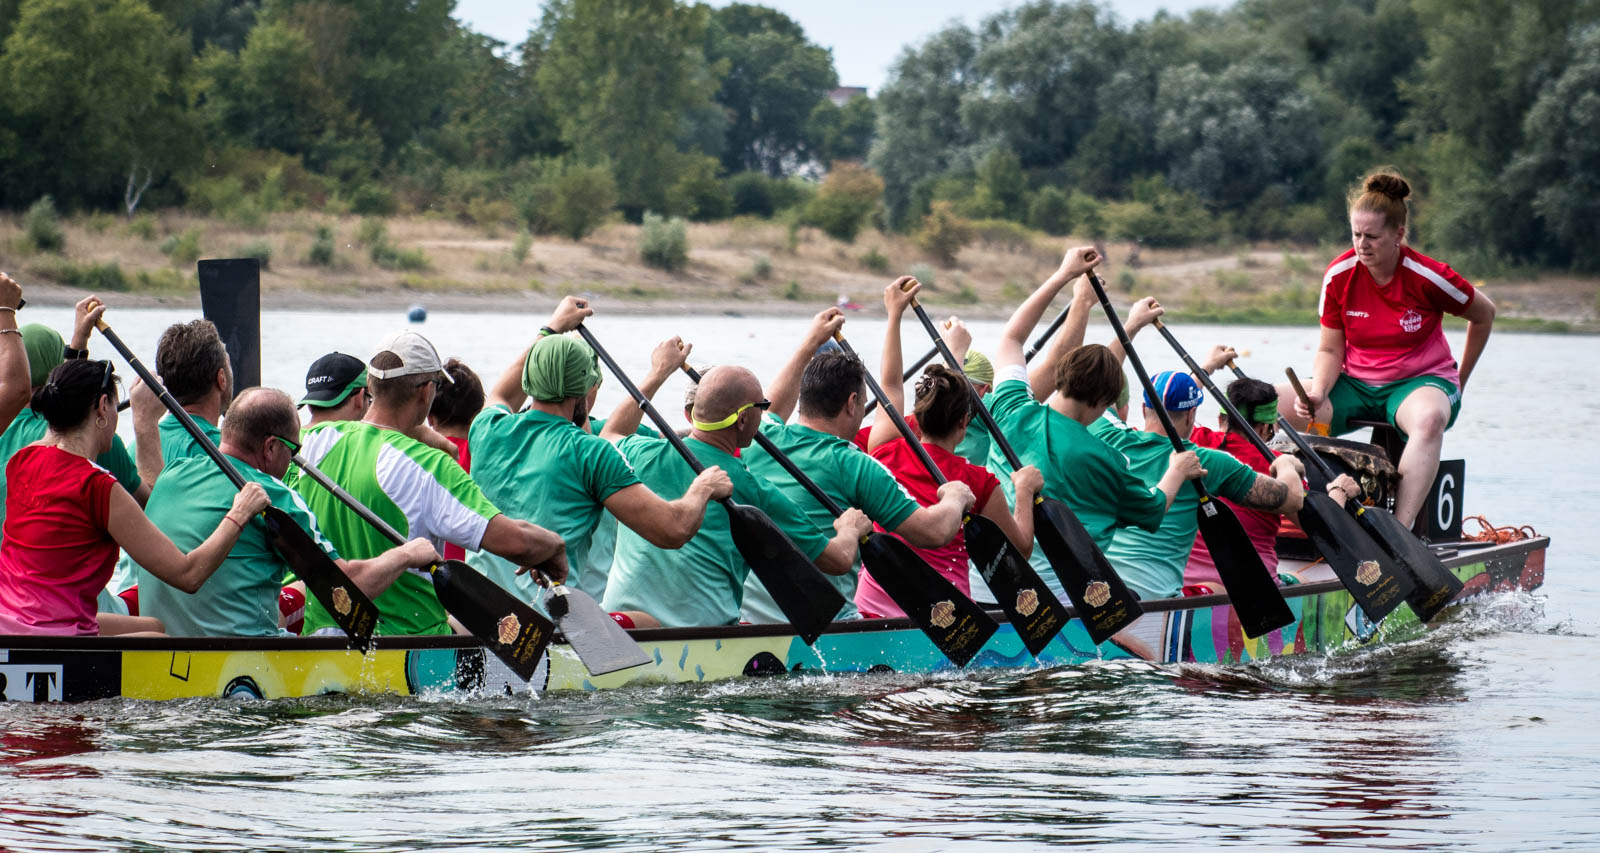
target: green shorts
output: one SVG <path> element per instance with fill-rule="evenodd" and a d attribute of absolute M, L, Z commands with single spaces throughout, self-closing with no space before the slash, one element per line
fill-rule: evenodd
<path fill-rule="evenodd" d="M 1450 416 L 1447 429 L 1454 424 L 1460 409 L 1461 395 L 1457 386 L 1442 377 L 1424 376 L 1393 382 L 1375 387 L 1341 374 L 1328 395 L 1333 410 L 1329 432 L 1336 437 L 1359 428 L 1350 425 L 1351 420 L 1382 421 L 1396 428 L 1395 419 L 1398 408 L 1414 390 L 1427 386 L 1437 387 L 1446 394 L 1450 405 Z"/>

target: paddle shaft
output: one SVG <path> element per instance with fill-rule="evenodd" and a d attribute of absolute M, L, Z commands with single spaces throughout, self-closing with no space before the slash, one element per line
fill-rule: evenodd
<path fill-rule="evenodd" d="M 1055 317 L 1047 327 L 1034 341 L 1024 357 L 1024 362 L 1028 363 L 1041 351 L 1051 337 L 1059 330 L 1066 320 L 1071 308 L 1071 301 L 1068 305 Z M 902 382 L 911 380 L 921 368 L 939 354 L 939 348 L 934 346 L 903 372 Z M 880 402 L 875 398 L 866 405 L 866 411 L 870 413 Z"/>
<path fill-rule="evenodd" d="M 973 408 L 990 432 L 992 441 L 1000 448 L 1012 470 L 1019 470 L 1024 466 L 984 403 L 981 396 L 968 380 L 966 384 L 973 401 Z M 913 298 L 911 306 L 951 370 L 966 380 L 962 366 L 944 341 L 938 330 L 920 304 Z"/>
<path fill-rule="evenodd" d="M 937 355 L 937 349 L 930 349 L 902 373 L 902 383 L 911 380 L 917 373 L 923 367 Z M 879 403 L 879 399 L 875 398 L 865 406 L 865 412 L 870 413 Z"/>
<path fill-rule="evenodd" d="M 884 412 L 892 421 L 905 439 L 908 446 L 913 449 L 919 460 L 937 484 L 943 486 L 948 480 L 899 411 L 887 398 L 883 389 L 868 370 L 862 370 L 869 389 L 878 400 L 882 401 Z M 859 357 L 841 333 L 835 333 L 835 340 L 845 352 L 859 361 Z"/>
<path fill-rule="evenodd" d="M 1304 439 L 1298 430 L 1285 418 L 1280 415 L 1277 421 L 1281 431 L 1287 434 L 1304 456 L 1314 465 L 1327 481 L 1332 482 L 1337 476 L 1336 472 L 1327 463 Z M 1237 378 L 1250 378 L 1231 360 L 1228 365 Z M 1298 380 L 1294 379 L 1295 384 L 1298 385 Z"/>
<path fill-rule="evenodd" d="M 405 544 L 406 540 L 402 534 L 373 512 L 363 503 L 350 494 L 326 475 L 296 452 L 292 456 L 292 461 L 299 466 L 302 472 L 328 491 L 366 522 L 395 544 L 400 545 Z"/>
<path fill-rule="evenodd" d="M 1217 400 L 1235 422 L 1245 426 L 1243 433 L 1252 444 L 1269 460 L 1275 459 L 1276 455 L 1256 431 L 1250 427 L 1252 422 L 1242 416 L 1236 407 L 1218 387 L 1211 378 L 1209 373 L 1200 366 L 1159 319 L 1153 323 L 1160 333 L 1189 368 L 1191 372 Z"/>
<path fill-rule="evenodd" d="M 616 378 L 630 396 L 656 425 L 662 435 L 684 459 L 698 476 L 706 468 L 678 435 L 676 431 L 605 350 L 586 327 L 580 324 L 575 329 Z M 722 502 L 726 504 L 732 500 L 726 497 Z"/>

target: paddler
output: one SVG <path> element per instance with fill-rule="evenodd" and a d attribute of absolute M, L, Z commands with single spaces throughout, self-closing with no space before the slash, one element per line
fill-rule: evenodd
<path fill-rule="evenodd" d="M 1191 549 L 1198 533 L 1199 494 L 1188 484 L 1179 489 L 1158 528 L 1125 528 L 1117 530 L 1104 552 L 1125 582 L 1142 598 L 1167 598 L 1179 595 Z M 1149 483 L 1163 476 L 1163 464 L 1172 452 L 1172 445 L 1154 408 L 1163 407 L 1180 435 L 1186 437 L 1193 431 L 1196 411 L 1205 398 L 1196 381 L 1186 373 L 1166 370 L 1151 378 L 1160 399 L 1143 395 L 1143 429 L 1134 429 L 1110 416 L 1089 424 L 1089 433 L 1126 457 L 1134 473 Z M 1261 474 L 1227 453 L 1195 445 L 1185 437 L 1184 446 L 1199 457 L 1205 488 L 1212 494 L 1245 508 L 1276 514 L 1298 513 L 1303 501 L 1303 465 L 1292 455 L 1279 456 L 1270 463 L 1269 474 Z M 1201 366 L 1210 372 L 1234 357 L 1232 349 L 1216 347 Z"/>
<path fill-rule="evenodd" d="M 205 318 L 173 325 L 164 331 L 158 342 L 155 361 L 156 373 L 171 396 L 188 412 L 204 434 L 216 445 L 221 439 L 218 423 L 233 397 L 233 374 L 226 349 L 215 325 Z M 155 480 L 163 466 L 185 457 L 206 455 L 193 437 L 176 418 L 169 414 L 159 420 L 159 452 L 142 440 L 135 445 L 140 473 L 145 479 Z"/>
<path fill-rule="evenodd" d="M 723 365 L 703 374 L 692 411 L 692 430 L 685 442 L 702 464 L 721 466 L 733 483 L 733 500 L 762 509 L 823 573 L 837 575 L 849 572 L 855 564 L 859 539 L 872 529 L 870 520 L 858 509 L 850 508 L 832 522 L 832 537 L 818 530 L 811 517 L 770 481 L 752 474 L 737 455 L 751 444 L 769 405 L 757 376 L 742 367 Z M 603 606 L 612 611 L 646 611 L 667 627 L 737 624 L 749 568 L 733 542 L 726 512 L 717 507 L 708 511 L 698 533 L 678 551 L 660 549 L 627 527 L 621 530 Z M 666 439 L 635 435 L 621 438 L 618 444 L 642 482 L 659 494 L 682 493 L 694 479 L 694 473 Z"/>
<path fill-rule="evenodd" d="M 470 431 L 478 484 L 496 505 L 558 533 L 566 543 L 569 570 L 568 583 L 582 587 L 591 538 L 604 512 L 609 511 L 620 523 L 656 547 L 672 551 L 681 547 L 700 529 L 708 502 L 730 495 L 733 485 L 721 468 L 711 465 L 668 500 L 642 482 L 612 442 L 636 432 L 642 409 L 628 399 L 612 412 L 599 436 L 582 427 L 589 422 L 588 401 L 599 380 L 598 358 L 586 343 L 567 334 L 594 312 L 584 300 L 569 296 L 562 301 L 536 340 L 504 370 L 487 393 L 487 408 L 474 419 Z M 498 555 L 479 553 L 468 561 L 481 572 L 529 602 L 538 600 L 538 580 Z M 639 386 L 650 396 L 681 367 L 690 349 L 674 336 L 653 349 L 651 369 Z M 648 621 L 630 615 L 624 623 L 646 628 Z"/>
<path fill-rule="evenodd" d="M 438 550 L 448 541 L 471 551 L 485 549 L 519 565 L 538 568 L 559 581 L 567 575 L 567 564 L 561 538 L 550 530 L 504 515 L 451 457 L 404 434 L 424 423 L 438 384 L 450 380 L 433 345 L 414 331 L 404 331 L 385 337 L 368 363 L 369 388 L 374 400 L 362 421 L 331 424 L 305 434 L 304 457 L 405 536 L 426 539 Z M 383 634 L 443 634 L 452 631 L 426 572 L 407 572 L 375 600 L 381 614 L 378 631 Z M 391 548 L 389 540 L 310 478 L 300 477 L 294 486 L 315 514 L 325 535 L 347 560 L 372 559 Z M 313 599 L 306 604 L 305 634 L 336 627 L 330 615 Z"/>
<path fill-rule="evenodd" d="M 220 449 L 245 479 L 262 487 L 271 503 L 300 525 L 368 596 L 378 597 L 407 568 L 424 568 L 440 558 L 433 545 L 418 538 L 366 560 L 344 560 L 321 533 L 305 501 L 280 480 L 291 463 L 292 449 L 282 439 L 297 442 L 301 429 L 295 404 L 280 390 L 256 387 L 243 392 L 231 402 L 222 423 Z M 140 568 L 135 571 L 139 578 L 141 615 L 158 618 L 173 636 L 276 636 L 281 635 L 279 601 L 281 583 L 292 570 L 270 543 L 264 523 L 258 518 L 239 519 L 241 530 L 225 560 L 197 592 L 181 591 Z M 209 456 L 193 456 L 176 460 L 164 469 L 145 510 L 151 521 L 181 549 L 196 548 L 210 536 L 233 506 L 238 491 Z"/>
<path fill-rule="evenodd" d="M 1060 290 L 1098 264 L 1101 258 L 1088 246 L 1068 250 L 1057 270 L 1013 313 L 994 352 L 995 386 L 988 401 L 993 416 L 1024 465 L 1038 467 L 1044 476 L 1043 496 L 1063 502 L 1075 513 L 1101 550 L 1109 546 L 1118 527 L 1134 526 L 1156 531 L 1183 482 L 1204 474 L 1193 451 L 1162 456 L 1166 463 L 1155 482 L 1147 482 L 1131 469 L 1128 458 L 1091 434 L 1089 429 L 1117 398 L 1125 382 L 1119 357 L 1109 348 L 1098 344 L 1080 345 L 1089 310 L 1098 305 L 1086 285 L 1077 291 L 1070 314 L 1046 365 L 1036 366 L 1035 372 L 1047 370 L 1051 381 L 1046 391 L 1030 385 L 1024 350 L 1026 339 Z M 1066 597 L 1041 549 L 1036 544 L 1029 559 L 1059 596 Z M 1009 463 L 992 455 L 990 468 L 996 472 L 1008 501 L 1014 502 Z M 1035 394 L 1049 399 L 1040 403 Z"/>
<path fill-rule="evenodd" d="M 964 512 L 975 500 L 970 488 L 958 479 L 939 487 L 932 505 L 923 506 L 911 497 L 885 466 L 852 443 L 865 415 L 865 368 L 859 360 L 841 351 L 818 351 L 844 324 L 843 314 L 835 307 L 816 316 L 792 359 L 766 388 L 772 407 L 762 416 L 760 431 L 840 506 L 859 507 L 873 522 L 917 547 L 936 548 L 949 544 L 960 530 Z M 772 483 L 806 514 L 817 531 L 829 531 L 835 520 L 828 510 L 759 445 L 747 451 L 743 457 L 751 473 Z M 742 619 L 754 623 L 785 622 L 786 618 L 757 576 L 747 577 Z M 857 618 L 855 601 L 859 565 L 829 577 L 848 602 L 836 619 Z M 784 422 L 798 402 L 797 422 Z"/>
<path fill-rule="evenodd" d="M 315 427 L 325 423 L 358 420 L 363 417 L 371 401 L 367 386 L 368 377 L 365 363 L 356 357 L 338 352 L 331 352 L 314 360 L 307 372 L 305 382 L 305 393 L 296 405 L 308 408 L 310 416 L 308 426 Z"/>

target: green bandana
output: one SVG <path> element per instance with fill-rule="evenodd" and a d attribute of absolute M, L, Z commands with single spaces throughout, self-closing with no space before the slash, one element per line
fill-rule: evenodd
<path fill-rule="evenodd" d="M 1263 424 L 1275 423 L 1278 416 L 1278 403 L 1273 401 L 1257 405 L 1247 412 L 1240 412 L 1247 415 L 1252 423 Z"/>
<path fill-rule="evenodd" d="M 963 372 L 972 383 L 987 385 L 993 385 L 994 375 L 993 367 L 989 359 L 981 353 L 976 351 L 969 351 L 963 363 Z"/>
<path fill-rule="evenodd" d="M 570 337 L 557 335 L 544 338 L 534 344 L 524 366 L 522 385 L 524 392 L 539 402 L 558 402 L 565 399 L 585 396 L 599 381 L 598 357 L 584 342 Z"/>
<path fill-rule="evenodd" d="M 63 340 L 59 333 L 49 327 L 38 324 L 29 324 L 20 328 L 28 360 L 31 386 L 36 388 L 45 384 L 52 370 L 63 363 Z"/>

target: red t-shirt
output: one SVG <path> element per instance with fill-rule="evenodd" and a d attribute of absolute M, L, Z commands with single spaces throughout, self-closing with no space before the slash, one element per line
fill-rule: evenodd
<path fill-rule="evenodd" d="M 110 580 L 120 550 L 107 529 L 111 492 L 117 485 L 112 474 L 89 460 L 53 446 L 31 445 L 20 449 L 6 465 L 8 490 L 0 556 L 0 634 L 98 635 L 97 596 Z"/>
<path fill-rule="evenodd" d="M 922 507 L 936 504 L 938 486 L 904 438 L 897 438 L 876 448 L 871 455 L 887 467 L 906 490 Z M 948 480 L 966 483 L 976 497 L 975 509 L 982 509 L 1000 483 L 990 471 L 936 446 L 923 444 L 935 464 Z M 970 595 L 967 553 L 962 532 L 958 532 L 951 542 L 939 548 L 911 548 L 934 568 L 951 581 L 966 595 Z M 868 569 L 863 568 L 859 576 L 855 601 L 863 617 L 897 617 L 905 614 L 872 578 Z M 877 531 L 887 532 L 879 525 Z"/>
<path fill-rule="evenodd" d="M 457 461 L 464 470 L 470 472 L 471 459 L 468 439 L 449 436 L 444 436 L 457 447 L 458 451 Z M 446 542 L 441 555 L 445 560 L 465 560 L 465 549 L 453 543 Z"/>
<path fill-rule="evenodd" d="M 1217 498 L 1234 511 L 1265 566 L 1275 577 L 1278 560 L 1276 549 L 1276 537 L 1280 524 L 1280 515 L 1243 507 L 1227 499 Z M 1259 473 L 1270 475 L 1271 457 L 1264 457 L 1248 438 L 1233 432 L 1222 432 L 1195 426 L 1189 440 L 1197 446 L 1224 451 Z M 1207 584 L 1220 591 L 1222 587 L 1219 575 L 1202 536 L 1197 534 L 1184 575 L 1184 585 Z"/>
<path fill-rule="evenodd" d="M 1334 260 L 1325 271 L 1319 307 L 1322 326 L 1343 331 L 1346 341 L 1343 372 L 1364 383 L 1378 385 L 1421 376 L 1439 376 L 1459 385 L 1458 368 L 1445 339 L 1441 322 L 1443 313 L 1463 315 L 1475 301 L 1475 287 L 1448 266 L 1402 245 L 1401 258 L 1393 280 L 1380 288 L 1351 248 Z"/>
<path fill-rule="evenodd" d="M 868 424 L 859 429 L 853 440 L 854 444 L 864 452 L 870 452 L 868 447 L 870 432 L 874 424 Z M 904 414 L 907 424 L 914 433 L 920 434 L 920 428 L 915 416 L 910 414 Z M 877 416 L 887 418 L 887 415 L 881 413 Z"/>

